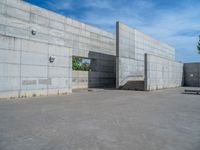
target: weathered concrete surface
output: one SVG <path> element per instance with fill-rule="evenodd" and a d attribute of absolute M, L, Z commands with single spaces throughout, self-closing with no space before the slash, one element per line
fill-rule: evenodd
<path fill-rule="evenodd" d="M 0 84 L 0 98 L 21 97 L 26 97 L 36 95 L 45 95 L 71 93 L 72 89 L 72 53 L 72 48 L 67 45 L 68 42 L 65 42 L 65 24 L 67 19 L 63 16 L 54 13 L 38 7 L 24 2 L 20 0 L 0 0 Z M 49 62 L 49 59 L 52 55 L 56 58 L 53 64 Z M 36 34 L 32 34 L 34 30 Z"/>
<path fill-rule="evenodd" d="M 74 93 L 70 96 L 50 97 L 45 97 L 28 99 L 10 100 L 0 100 L 0 149 L 3 150 L 75 150 L 200 150 L 200 97 L 197 95 L 185 95 L 180 93 L 185 89 L 181 88 L 161 91 L 149 92 L 122 91 L 112 90 L 95 90 L 95 92 L 84 92 Z"/>
<path fill-rule="evenodd" d="M 145 90 L 155 90 L 169 88 L 178 87 L 182 86 L 183 80 L 183 64 L 179 62 L 154 55 L 149 54 L 145 54 Z"/>

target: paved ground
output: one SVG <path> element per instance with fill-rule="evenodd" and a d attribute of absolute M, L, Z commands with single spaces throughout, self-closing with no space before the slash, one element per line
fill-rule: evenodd
<path fill-rule="evenodd" d="M 122 91 L 112 90 L 97 90 L 93 92 L 88 92 L 84 91 L 75 93 L 69 96 L 51 97 L 44 97 L 28 99 L 10 100 L 0 100 L 0 150 L 200 150 L 200 95 L 189 95 L 181 94 L 182 88 L 150 92 Z"/>

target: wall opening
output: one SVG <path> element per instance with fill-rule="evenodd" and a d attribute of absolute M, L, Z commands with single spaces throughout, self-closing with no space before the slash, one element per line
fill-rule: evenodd
<path fill-rule="evenodd" d="M 72 70 L 75 71 L 93 71 L 96 69 L 92 66 L 94 66 L 95 60 L 95 59 L 86 58 L 77 56 L 72 56 Z"/>

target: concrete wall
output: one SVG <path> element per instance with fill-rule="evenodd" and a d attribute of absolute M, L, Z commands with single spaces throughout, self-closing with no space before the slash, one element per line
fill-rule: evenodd
<path fill-rule="evenodd" d="M 179 62 L 175 62 L 175 61 L 169 59 L 163 58 L 159 56 L 149 54 L 145 54 L 145 90 L 155 90 L 182 86 L 183 80 L 183 64 Z"/>
<path fill-rule="evenodd" d="M 69 28 L 67 36 L 68 41 L 70 41 L 74 44 L 72 46 L 71 44 L 73 56 L 78 56 L 88 58 L 94 60 L 92 72 L 87 72 L 79 71 L 78 70 L 76 74 L 74 70 L 72 75 L 73 79 L 73 89 L 77 88 L 98 87 L 107 87 L 107 85 L 111 86 L 115 86 L 115 81 L 116 75 L 115 77 L 116 60 L 115 35 L 112 33 L 107 32 L 103 30 L 87 25 L 76 21 L 75 23 L 71 22 L 70 26 L 68 26 Z"/>
<path fill-rule="evenodd" d="M 22 97 L 40 95 L 45 95 L 67 93 L 71 93 L 72 86 L 71 82 L 72 74 L 71 64 L 72 48 L 68 44 L 67 40 L 65 40 L 65 24 L 67 19 L 54 13 L 29 4 L 19 0 L 1 0 L 0 3 L 0 70 L 0 97 Z M 49 60 L 49 56 L 55 56 L 55 62 L 50 64 Z M 32 30 L 36 30 L 36 35 L 32 35 Z"/>
<path fill-rule="evenodd" d="M 185 63 L 184 66 L 184 86 L 199 87 L 200 87 L 200 63 Z"/>
<path fill-rule="evenodd" d="M 136 81 L 136 86 L 135 88 L 133 83 L 131 88 L 141 89 L 141 86 L 137 87 L 139 81 L 143 83 L 144 83 L 144 55 L 145 53 L 154 54 L 173 60 L 175 59 L 175 49 L 148 36 L 143 33 L 138 31 L 119 22 L 117 22 L 116 26 L 116 39 L 117 43 L 116 44 L 117 53 L 116 78 L 116 82 L 117 88 L 125 86 L 126 82 L 132 81 L 130 82 Z"/>
<path fill-rule="evenodd" d="M 19 97 L 37 95 L 45 95 L 61 93 L 71 93 L 72 87 L 72 80 L 73 82 L 73 87 L 76 88 L 92 86 L 94 87 L 110 85 L 115 85 L 115 57 L 116 53 L 115 46 L 115 38 L 114 34 L 101 30 L 97 28 L 63 16 L 19 0 L 0 0 L 0 62 L 0 97 Z M 74 73 L 72 77 L 72 55 L 91 58 L 95 59 L 95 70 L 92 72 L 80 72 Z M 56 58 L 54 63 L 49 62 L 49 56 L 55 56 Z M 32 35 L 32 31 L 36 31 L 36 35 Z"/>

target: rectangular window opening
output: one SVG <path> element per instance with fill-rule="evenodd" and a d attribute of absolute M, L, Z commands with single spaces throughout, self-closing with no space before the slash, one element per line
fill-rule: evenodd
<path fill-rule="evenodd" d="M 90 71 L 94 70 L 92 68 L 92 63 L 96 60 L 88 58 L 87 58 L 76 56 L 72 56 L 72 69 L 75 71 Z"/>

